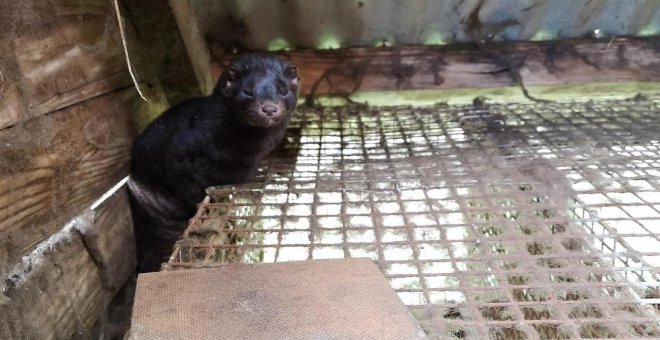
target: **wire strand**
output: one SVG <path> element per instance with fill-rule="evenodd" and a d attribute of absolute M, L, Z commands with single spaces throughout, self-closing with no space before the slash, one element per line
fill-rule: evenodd
<path fill-rule="evenodd" d="M 131 63 L 127 46 L 126 38 L 123 24 L 122 23 L 122 19 L 118 3 L 118 0 L 113 0 L 113 3 L 116 15 L 120 33 L 121 40 L 128 69 L 130 75 L 135 87 L 137 91 L 140 96 L 144 101 L 149 102 L 142 92 L 137 79 L 133 71 L 133 67 Z"/>

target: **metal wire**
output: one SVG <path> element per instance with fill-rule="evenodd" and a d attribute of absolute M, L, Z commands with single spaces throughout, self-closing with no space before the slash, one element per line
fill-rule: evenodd
<path fill-rule="evenodd" d="M 431 337 L 524 339 L 569 338 L 660 338 L 660 133 L 660 103 L 642 99 L 635 101 L 618 101 L 503 105 L 363 108 L 354 106 L 300 110 L 291 127 L 287 143 L 265 163 L 253 184 L 211 189 L 165 269 L 188 268 L 227 262 L 265 262 L 348 257 L 371 257 Z"/>

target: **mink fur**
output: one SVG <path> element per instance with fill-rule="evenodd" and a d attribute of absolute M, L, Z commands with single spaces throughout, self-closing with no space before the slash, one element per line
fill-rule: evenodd
<path fill-rule="evenodd" d="M 297 69 L 291 64 L 273 56 L 257 54 L 246 54 L 239 57 L 223 72 L 211 96 L 190 99 L 169 109 L 151 123 L 136 139 L 133 145 L 129 190 L 136 236 L 139 272 L 155 271 L 170 254 L 172 247 L 187 225 L 187 220 L 195 214 L 197 204 L 205 197 L 205 188 L 212 186 L 243 183 L 253 178 L 261 161 L 284 137 L 288 123 L 296 105 L 299 80 Z"/>

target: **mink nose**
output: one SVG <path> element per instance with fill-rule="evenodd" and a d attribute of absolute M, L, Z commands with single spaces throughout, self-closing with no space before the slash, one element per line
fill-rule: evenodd
<path fill-rule="evenodd" d="M 261 109 L 263 113 L 267 115 L 268 116 L 273 116 L 277 111 L 277 106 L 270 104 L 265 104 L 267 105 L 263 105 Z"/>

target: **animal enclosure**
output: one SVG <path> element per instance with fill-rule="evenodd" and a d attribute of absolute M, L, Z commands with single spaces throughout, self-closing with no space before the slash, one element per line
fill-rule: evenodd
<path fill-rule="evenodd" d="M 174 271 L 233 263 L 266 263 L 352 257 L 371 258 L 430 338 L 507 339 L 601 338 L 660 338 L 660 1 L 441 0 L 400 2 L 393 0 L 308 1 L 134 1 L 0 1 L 0 272 L 3 284 L 0 299 L 0 338 L 80 339 L 121 336 L 129 326 L 116 315 L 129 315 L 135 256 L 133 228 L 126 187 L 132 139 L 166 108 L 190 97 L 209 94 L 221 72 L 237 54 L 246 51 L 272 52 L 296 64 L 302 77 L 299 105 L 283 143 L 262 165 L 256 178 L 248 184 L 211 188 L 162 270 Z"/>
<path fill-rule="evenodd" d="M 280 154 L 273 156 L 253 184 L 212 189 L 165 267 L 170 270 L 236 262 L 259 263 L 350 257 L 372 257 L 428 333 L 440 337 L 549 338 L 658 337 L 658 315 L 660 192 L 657 102 L 640 99 L 631 101 L 502 105 L 362 108 L 354 106 L 302 110 L 291 127 L 290 141 Z"/>

